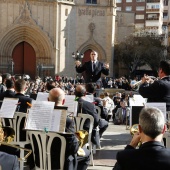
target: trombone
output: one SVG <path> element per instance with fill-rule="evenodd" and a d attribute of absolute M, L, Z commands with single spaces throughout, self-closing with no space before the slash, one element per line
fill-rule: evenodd
<path fill-rule="evenodd" d="M 22 158 L 18 158 L 19 161 L 25 161 L 32 152 L 32 150 L 28 149 L 18 146 L 10 144 L 10 142 L 12 142 L 14 138 L 15 134 L 15 132 L 13 128 L 9 127 L 5 126 L 7 127 L 0 127 L 0 145 L 3 145 L 18 149 L 23 150 L 27 152 L 29 152 Z"/>

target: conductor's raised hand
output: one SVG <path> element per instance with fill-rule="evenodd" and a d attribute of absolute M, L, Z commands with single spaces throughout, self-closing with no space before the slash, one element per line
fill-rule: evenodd
<path fill-rule="evenodd" d="M 76 67 L 79 67 L 81 64 L 82 63 L 78 60 L 75 61 Z"/>
<path fill-rule="evenodd" d="M 104 67 L 107 69 L 109 69 L 109 63 L 104 63 Z"/>

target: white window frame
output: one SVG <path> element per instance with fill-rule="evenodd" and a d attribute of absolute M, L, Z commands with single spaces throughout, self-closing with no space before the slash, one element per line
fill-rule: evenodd
<path fill-rule="evenodd" d="M 122 3 L 122 0 L 116 0 L 116 3 Z"/>
<path fill-rule="evenodd" d="M 144 11 L 145 10 L 145 6 L 136 6 L 136 11 Z"/>
<path fill-rule="evenodd" d="M 126 0 L 127 4 L 129 2 L 132 2 L 132 0 Z"/>
<path fill-rule="evenodd" d="M 135 18 L 138 19 L 144 19 L 144 15 L 136 15 Z"/>
<path fill-rule="evenodd" d="M 132 11 L 132 6 L 126 6 L 125 11 Z M 126 10 L 129 8 L 131 10 Z"/>

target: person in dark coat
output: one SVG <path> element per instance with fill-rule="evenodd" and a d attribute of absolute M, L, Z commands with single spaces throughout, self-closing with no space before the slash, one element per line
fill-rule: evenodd
<path fill-rule="evenodd" d="M 1 93 L 0 94 L 0 100 L 3 100 L 5 98 L 3 97 L 13 98 L 15 95 L 14 87 L 14 83 L 13 80 L 9 79 L 7 79 L 6 82 L 6 86 L 7 90 Z"/>
<path fill-rule="evenodd" d="M 85 78 L 84 76 L 85 83 L 89 83 L 92 82 L 97 84 L 98 88 L 101 88 L 102 87 L 102 83 L 101 76 L 102 73 L 107 76 L 108 74 L 109 76 L 109 64 L 105 64 L 97 60 L 98 56 L 98 53 L 96 51 L 92 50 L 90 54 L 91 60 L 91 61 L 86 62 L 82 65 L 81 66 L 81 62 L 77 60 L 76 63 L 76 69 L 77 73 L 81 73 L 85 71 Z"/>
<path fill-rule="evenodd" d="M 166 61 L 161 61 L 159 66 L 159 70 L 158 73 L 159 79 L 154 81 L 147 76 L 145 75 L 142 79 L 142 83 L 139 88 L 139 93 L 142 97 L 147 98 L 148 98 L 147 102 L 164 102 L 166 103 L 167 111 L 170 111 L 170 64 Z"/>
<path fill-rule="evenodd" d="M 95 104 L 94 104 L 90 102 L 85 100 L 86 90 L 86 88 L 84 86 L 80 85 L 78 85 L 75 90 L 75 94 L 76 98 L 78 98 L 79 107 L 78 108 L 78 113 L 88 114 L 92 116 L 93 116 L 94 120 L 93 130 L 92 135 L 92 143 L 93 143 L 99 146 L 99 141 L 102 136 L 102 135 L 104 132 L 108 127 L 108 122 L 103 119 L 99 118 L 99 116 L 96 109 Z M 86 120 L 83 128 L 86 130 L 88 130 L 90 125 L 89 122 L 90 124 L 89 120 Z M 97 125 L 99 128 L 99 134 L 100 135 L 96 136 L 96 131 Z"/>
<path fill-rule="evenodd" d="M 17 98 L 19 98 L 17 109 L 16 111 L 21 112 L 27 113 L 27 109 L 29 108 L 28 102 L 29 103 L 31 104 L 32 102 L 32 98 L 30 98 L 24 95 L 25 91 L 24 91 L 26 88 L 26 83 L 24 79 L 18 79 L 15 83 L 14 90 L 15 88 L 15 93 L 16 93 L 14 97 Z"/>
<path fill-rule="evenodd" d="M 19 99 L 18 102 L 18 103 L 17 107 L 16 112 L 20 112 L 27 113 L 27 109 L 31 108 L 30 107 L 31 102 L 32 104 L 32 98 L 30 98 L 24 95 L 25 91 L 24 91 L 26 88 L 26 81 L 23 79 L 18 79 L 15 83 L 14 87 L 15 91 L 15 93 L 16 93 L 14 97 Z M 20 130 L 20 139 L 21 141 L 25 141 L 26 139 L 26 131 L 23 130 L 25 122 L 25 118 L 24 117 L 21 121 Z"/>
<path fill-rule="evenodd" d="M 158 170 L 162 169 L 166 170 L 170 169 L 170 160 L 169 162 L 170 154 L 170 149 L 165 148 L 165 147 L 162 142 L 163 135 L 166 129 L 165 120 L 163 113 L 158 109 L 154 107 L 149 107 L 151 108 L 143 108 L 140 113 L 139 118 L 139 123 L 138 127 L 139 131 L 135 133 L 129 145 L 127 145 L 123 151 L 118 152 L 116 157 L 117 161 L 113 170 Z M 138 149 L 136 149 L 139 144 L 140 141 L 142 143 L 141 144 Z"/>

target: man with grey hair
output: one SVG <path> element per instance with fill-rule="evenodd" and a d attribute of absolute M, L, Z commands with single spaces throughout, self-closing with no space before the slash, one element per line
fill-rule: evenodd
<path fill-rule="evenodd" d="M 162 142 L 163 135 L 165 131 L 166 127 L 165 122 L 165 118 L 162 112 L 158 109 L 154 107 L 149 107 L 151 108 L 143 108 L 140 113 L 139 118 L 139 124 L 138 126 L 139 132 L 135 133 L 129 145 L 126 146 L 124 150 L 117 153 L 117 162 L 112 170 L 158 170 L 162 169 L 166 170 L 170 169 L 170 160 L 169 162 L 170 154 L 170 150 L 166 148 L 165 147 Z M 134 149 L 138 146 L 139 142 L 141 142 L 141 144 L 138 149 Z"/>

